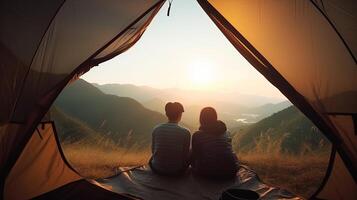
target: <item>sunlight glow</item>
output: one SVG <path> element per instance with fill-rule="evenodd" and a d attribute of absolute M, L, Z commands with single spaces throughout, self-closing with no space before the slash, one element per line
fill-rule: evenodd
<path fill-rule="evenodd" d="M 286 98 L 257 71 L 235 48 L 227 39 L 202 9 L 197 2 L 192 4 L 189 0 L 175 1 L 174 13 L 169 17 L 167 17 L 167 10 L 161 9 L 148 28 L 143 36 L 134 46 L 124 53 L 102 64 L 98 67 L 93 67 L 88 73 L 84 74 L 82 78 L 93 83 L 107 84 L 111 83 L 130 84 L 145 86 L 162 89 L 174 88 L 183 90 L 210 91 L 213 95 L 217 92 L 263 96 L 276 99 L 285 100 Z"/>
<path fill-rule="evenodd" d="M 216 78 L 215 75 L 215 67 L 213 63 L 208 61 L 204 61 L 198 60 L 200 61 L 196 61 L 189 64 L 188 67 L 187 71 L 189 79 L 191 83 L 191 86 L 195 89 L 202 89 L 206 88 L 213 86 Z"/>

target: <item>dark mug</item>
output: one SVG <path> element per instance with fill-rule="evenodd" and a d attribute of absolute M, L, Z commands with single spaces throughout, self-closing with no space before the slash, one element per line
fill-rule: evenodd
<path fill-rule="evenodd" d="M 255 192 L 250 190 L 240 189 L 226 189 L 222 194 L 220 198 L 220 200 L 258 200 L 259 198 L 259 197 L 258 193 Z"/>

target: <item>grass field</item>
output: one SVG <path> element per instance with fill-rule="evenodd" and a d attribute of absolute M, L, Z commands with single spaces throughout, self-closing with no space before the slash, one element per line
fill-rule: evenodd
<path fill-rule="evenodd" d="M 274 186 L 284 188 L 303 197 L 307 198 L 316 191 L 325 174 L 329 156 L 327 153 L 323 154 L 312 154 L 295 156 L 289 155 L 283 155 L 276 152 L 255 152 L 237 153 L 241 163 L 247 165 L 257 172 L 259 176 L 264 182 Z M 127 150 L 118 147 L 106 149 L 93 147 L 92 145 L 74 144 L 64 144 L 63 148 L 67 158 L 72 165 L 82 176 L 90 178 L 102 178 L 115 175 L 119 166 L 132 166 L 143 165 L 147 163 L 150 156 L 150 150 L 139 152 L 131 149 Z"/>
<path fill-rule="evenodd" d="M 328 155 L 315 155 L 293 156 L 286 155 L 276 156 L 272 156 L 261 154 L 241 154 L 240 159 L 241 163 L 246 164 L 254 170 L 264 182 L 270 185 L 287 189 L 288 190 L 303 197 L 308 198 L 316 191 L 322 180 L 325 174 L 328 162 Z"/>
<path fill-rule="evenodd" d="M 103 178 L 111 176 L 117 174 L 118 167 L 131 166 L 143 165 L 147 163 L 150 156 L 150 151 L 143 151 L 139 152 L 135 151 L 130 151 L 123 149 L 119 148 L 107 150 L 107 149 L 84 146 L 76 144 L 77 145 L 64 145 L 63 148 L 66 157 L 70 163 L 83 177 L 94 178 Z"/>

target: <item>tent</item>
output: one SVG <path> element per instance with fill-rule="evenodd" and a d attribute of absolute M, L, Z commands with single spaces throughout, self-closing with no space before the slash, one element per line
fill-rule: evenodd
<path fill-rule="evenodd" d="M 0 157 L 1 197 L 5 199 L 54 198 L 80 199 L 84 198 L 103 199 L 131 199 L 130 195 L 115 193 L 96 186 L 86 181 L 63 159 L 56 135 L 54 122 L 46 121 L 45 115 L 51 105 L 63 88 L 73 80 L 93 67 L 124 52 L 138 41 L 153 18 L 165 2 L 164 0 L 78 0 L 74 1 L 56 0 L 23 1 L 1 0 L 0 5 Z M 269 0 L 265 1 L 253 0 L 249 1 L 237 0 L 197 0 L 202 8 L 237 50 L 268 80 L 275 86 L 313 122 L 334 145 L 326 175 L 321 186 L 312 197 L 319 199 L 357 199 L 357 30 L 357 3 L 353 0 L 311 0 L 281 1 Z"/>

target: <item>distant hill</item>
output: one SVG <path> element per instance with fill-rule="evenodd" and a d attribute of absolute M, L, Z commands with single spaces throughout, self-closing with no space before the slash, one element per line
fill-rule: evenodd
<path fill-rule="evenodd" d="M 297 154 L 306 151 L 312 151 L 323 150 L 330 145 L 327 140 L 314 124 L 307 118 L 294 106 L 291 106 L 266 118 L 256 123 L 244 128 L 233 129 L 232 132 L 235 133 L 234 140 L 236 149 L 240 151 L 250 151 L 255 150 L 258 148 L 280 148 L 280 151 L 287 153 Z M 272 146 L 275 142 L 276 146 Z"/>
<path fill-rule="evenodd" d="M 158 124 L 166 121 L 166 117 L 163 115 L 165 102 L 158 98 L 153 98 L 145 102 L 145 107 L 140 103 L 132 98 L 106 94 L 91 84 L 83 80 L 78 80 L 65 88 L 55 102 L 51 110 L 51 116 L 55 119 L 61 140 L 68 142 L 77 142 L 84 138 L 90 138 L 95 139 L 108 138 L 115 144 L 128 146 L 128 144 L 135 144 L 142 147 L 148 147 L 151 141 L 151 132 L 153 127 Z M 235 106 L 235 104 L 223 103 L 216 102 L 209 105 L 216 107 L 219 112 L 219 118 L 226 122 L 234 136 L 234 146 L 240 151 L 250 151 L 267 146 L 274 144 L 279 144 L 273 147 L 285 152 L 297 154 L 306 151 L 315 151 L 318 149 L 327 147 L 328 143 L 317 128 L 299 111 L 287 101 L 276 104 L 269 104 L 251 108 L 243 106 Z M 194 132 L 198 127 L 198 121 L 199 113 L 203 106 L 196 105 L 185 106 L 185 110 L 183 121 Z M 270 114 L 270 116 L 261 120 L 256 123 L 248 123 L 243 120 L 238 123 L 246 126 L 241 126 L 234 128 L 239 117 L 244 117 L 248 120 L 259 120 L 259 118 Z"/>
<path fill-rule="evenodd" d="M 292 105 L 292 103 L 288 101 L 284 101 L 282 102 L 274 104 L 272 103 L 265 104 L 261 106 L 251 108 L 249 111 L 249 112 L 253 114 L 268 115 L 272 115 L 270 114 L 275 113 L 284 109 Z"/>
<path fill-rule="evenodd" d="M 106 94 L 111 94 L 119 96 L 124 96 L 132 98 L 140 102 L 144 106 L 149 109 L 155 111 L 165 114 L 164 107 L 168 101 L 177 101 L 183 103 L 185 110 L 182 120 L 188 126 L 194 129 L 198 129 L 198 121 L 200 110 L 207 105 L 216 108 L 220 119 L 226 122 L 227 126 L 231 128 L 245 125 L 256 122 L 291 105 L 290 101 L 286 101 L 275 103 L 265 103 L 268 102 L 277 102 L 275 100 L 264 97 L 252 95 L 244 95 L 237 93 L 210 92 L 204 91 L 196 91 L 177 89 L 157 89 L 145 86 L 138 86 L 127 84 L 106 84 L 102 85 L 96 84 L 92 84 Z"/>
<path fill-rule="evenodd" d="M 164 101 L 158 98 L 154 98 L 152 99 L 151 99 L 142 103 L 143 105 L 144 106 L 149 109 L 155 111 L 162 113 L 165 113 L 165 109 L 164 106 L 165 106 L 167 102 Z"/>
<path fill-rule="evenodd" d="M 136 141 L 140 141 L 144 144 L 149 144 L 151 141 L 151 132 L 154 126 L 158 124 L 166 121 L 166 117 L 160 113 L 147 109 L 138 102 L 131 98 L 105 94 L 89 83 L 80 79 L 65 88 L 55 102 L 54 105 L 64 113 L 74 119 L 78 120 L 92 129 L 96 131 L 111 137 L 115 142 L 125 141 L 122 139 L 132 138 Z M 61 120 L 60 116 L 59 114 L 57 120 Z"/>
<path fill-rule="evenodd" d="M 197 103 L 202 103 L 203 100 L 205 103 L 220 102 L 224 103 L 234 104 L 246 107 L 254 107 L 263 105 L 269 103 L 273 103 L 273 104 L 281 102 L 283 100 L 280 98 L 276 98 L 256 95 L 242 94 L 238 92 L 223 92 L 225 91 L 211 93 L 211 91 L 191 90 L 187 90 L 175 88 L 163 89 L 158 89 L 146 86 L 138 86 L 130 84 L 97 84 L 93 83 L 93 85 L 102 91 L 107 94 L 111 94 L 123 97 L 129 97 L 133 98 L 142 103 L 149 101 L 153 99 L 159 99 L 165 102 L 168 101 L 181 101 L 188 105 L 197 105 Z"/>
<path fill-rule="evenodd" d="M 104 84 L 102 85 L 93 83 L 93 85 L 99 89 L 104 93 L 106 94 L 110 94 L 122 97 L 129 97 L 134 99 L 140 102 L 143 102 L 148 101 L 158 96 L 162 95 L 162 91 L 157 89 L 152 88 L 147 86 L 139 86 L 128 84 Z"/>
<path fill-rule="evenodd" d="M 289 101 L 285 101 L 280 103 L 274 104 L 268 104 L 257 107 L 252 108 L 238 105 L 232 103 L 220 102 L 213 102 L 206 105 L 214 107 L 217 111 L 220 119 L 224 121 L 230 129 L 231 128 L 245 126 L 249 124 L 254 123 L 271 115 L 272 114 L 282 110 L 292 105 Z M 185 111 L 182 118 L 183 122 L 191 126 L 197 129 L 199 116 L 201 110 L 204 106 L 202 105 L 184 105 Z M 166 102 L 163 101 L 157 98 L 156 98 L 143 103 L 146 108 L 165 114 L 164 107 Z"/>

